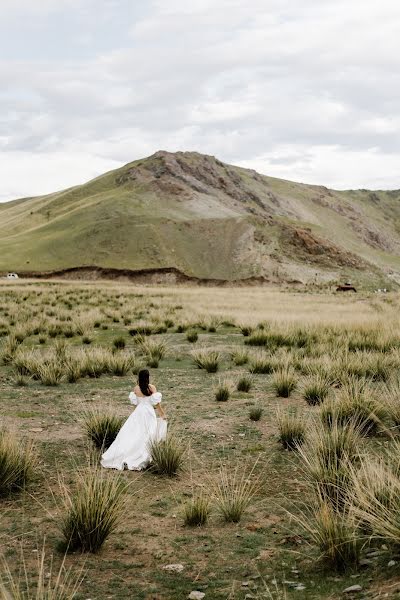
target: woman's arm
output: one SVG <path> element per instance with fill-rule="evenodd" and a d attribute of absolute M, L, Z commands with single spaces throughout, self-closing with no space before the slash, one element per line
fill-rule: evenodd
<path fill-rule="evenodd" d="M 161 418 L 167 420 L 167 418 L 164 410 L 161 404 L 161 402 L 154 407 L 157 412 Z"/>

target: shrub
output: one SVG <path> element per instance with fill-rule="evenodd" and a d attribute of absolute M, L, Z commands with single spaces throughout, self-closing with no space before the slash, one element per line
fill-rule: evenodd
<path fill-rule="evenodd" d="M 296 382 L 294 370 L 289 367 L 282 367 L 275 371 L 273 376 L 272 385 L 275 392 L 278 397 L 288 398 L 293 390 L 296 388 Z"/>
<path fill-rule="evenodd" d="M 124 349 L 126 345 L 126 341 L 125 340 L 121 335 L 113 340 L 113 348 L 116 350 Z"/>
<path fill-rule="evenodd" d="M 263 411 L 262 407 L 256 406 L 254 406 L 250 408 L 249 415 L 250 420 L 254 421 L 258 421 L 261 419 L 263 412 Z"/>
<path fill-rule="evenodd" d="M 197 331 L 193 330 L 189 330 L 186 334 L 186 338 L 188 342 L 193 343 L 197 342 L 198 338 L 198 334 Z"/>
<path fill-rule="evenodd" d="M 85 345 L 89 345 L 91 344 L 93 340 L 90 336 L 86 335 L 85 334 L 82 338 L 82 343 Z"/>
<path fill-rule="evenodd" d="M 14 435 L 4 429 L 0 431 L 0 495 L 3 496 L 22 488 L 28 483 L 31 477 L 33 470 L 37 463 L 33 443 L 19 440 Z"/>
<path fill-rule="evenodd" d="M 103 411 L 100 409 L 92 409 L 84 412 L 82 416 L 83 426 L 87 436 L 94 444 L 96 447 L 105 451 L 113 442 L 122 426 L 124 419 L 110 412 Z"/>
<path fill-rule="evenodd" d="M 61 527 L 64 548 L 70 551 L 95 552 L 99 551 L 110 534 L 114 531 L 124 514 L 124 497 L 127 487 L 121 476 L 109 476 L 109 474 L 96 468 L 79 471 L 77 475 L 75 490 L 71 490 L 61 481 L 62 502 L 65 514 L 62 520 Z"/>
<path fill-rule="evenodd" d="M 288 412 L 278 411 L 277 416 L 277 422 L 279 433 L 279 440 L 283 447 L 288 450 L 293 450 L 298 448 L 305 441 L 305 430 L 306 432 L 305 424 L 301 418 L 294 412 Z"/>
<path fill-rule="evenodd" d="M 150 443 L 149 449 L 151 457 L 152 467 L 152 471 L 160 475 L 165 475 L 172 477 L 177 475 L 182 466 L 185 450 L 180 440 L 178 440 L 175 436 L 168 434 L 165 440 L 155 440 Z"/>
<path fill-rule="evenodd" d="M 187 526 L 201 526 L 205 525 L 209 517 L 210 513 L 210 500 L 202 494 L 193 497 L 186 504 L 184 508 L 184 524 Z"/>
<path fill-rule="evenodd" d="M 238 523 L 247 509 L 252 503 L 260 488 L 260 483 L 258 478 L 254 476 L 255 464 L 250 472 L 241 465 L 232 470 L 232 466 L 220 468 L 218 480 L 214 487 L 215 501 L 219 512 L 226 522 Z"/>
<path fill-rule="evenodd" d="M 203 348 L 193 351 L 192 351 L 191 355 L 195 364 L 196 364 L 199 369 L 205 369 L 209 373 L 214 373 L 218 371 L 219 365 L 220 355 L 218 351 L 214 350 L 210 350 Z"/>
<path fill-rule="evenodd" d="M 240 350 L 236 350 L 231 353 L 231 358 L 234 364 L 238 366 L 241 366 L 247 363 L 249 359 L 248 354 L 248 352 L 244 349 L 238 349 Z"/>
<path fill-rule="evenodd" d="M 311 406 L 319 405 L 325 400 L 328 395 L 330 387 L 329 381 L 326 376 L 320 374 L 316 374 L 308 379 L 304 386 L 303 393 L 303 397 L 306 402 Z"/>
<path fill-rule="evenodd" d="M 246 392 L 247 394 L 250 390 L 252 386 L 252 382 L 251 378 L 246 376 L 241 376 L 237 383 L 237 390 L 241 392 Z"/>
<path fill-rule="evenodd" d="M 47 340 L 46 336 L 42 335 L 43 336 L 39 336 L 38 340 L 41 345 L 45 344 Z"/>

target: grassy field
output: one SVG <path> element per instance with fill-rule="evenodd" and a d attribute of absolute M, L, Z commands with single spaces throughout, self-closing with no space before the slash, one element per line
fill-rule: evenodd
<path fill-rule="evenodd" d="M 51 556 L 55 574 L 64 560 L 73 577 L 84 576 L 75 599 L 185 599 L 195 590 L 205 593 L 205 599 L 300 598 L 306 599 L 352 597 L 345 589 L 358 584 L 363 589 L 353 597 L 368 598 L 400 597 L 400 499 L 398 427 L 400 423 L 400 345 L 399 316 L 400 298 L 397 294 L 344 296 L 279 292 L 263 288 L 138 287 L 119 283 L 20 282 L 0 283 L 0 383 L 2 428 L 18 440 L 33 440 L 36 459 L 28 482 L 5 492 L 0 443 L 0 516 L 1 552 L 15 581 L 24 561 L 29 581 L 37 577 L 37 558 L 45 548 L 44 581 L 49 581 Z M 103 471 L 105 480 L 127 482 L 122 519 L 98 553 L 74 551 L 63 555 L 61 526 L 67 510 L 62 500 L 65 486 L 74 492 L 80 485 L 77 473 L 95 473 L 98 456 L 86 434 L 82 415 L 93 409 L 125 418 L 132 412 L 127 395 L 135 384 L 135 373 L 141 365 L 151 365 L 152 381 L 162 393 L 171 431 L 185 451 L 183 465 L 175 477 L 160 476 L 150 470 L 140 473 Z M 345 442 L 328 487 L 323 473 L 311 464 L 333 439 L 336 425 L 350 437 L 352 444 Z M 229 498 L 236 496 L 239 484 L 254 492 L 238 523 L 227 522 L 220 513 L 222 484 Z M 210 517 L 202 527 L 184 525 L 185 509 L 199 496 L 210 502 Z M 201 349 L 210 363 L 209 351 L 215 351 L 218 370 L 212 374 L 194 364 Z M 379 494 L 366 498 L 368 477 L 380 482 Z M 249 379 L 250 391 L 237 391 L 240 379 Z M 223 402 L 215 400 L 220 387 L 228 390 Z M 184 568 L 179 572 L 163 568 L 176 563 Z M 236 474 L 236 481 L 226 483 L 225 474 Z M 285 449 L 296 438 L 299 444 L 293 451 Z"/>

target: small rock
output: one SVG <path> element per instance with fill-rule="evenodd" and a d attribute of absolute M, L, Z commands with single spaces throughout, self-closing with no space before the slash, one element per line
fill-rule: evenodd
<path fill-rule="evenodd" d="M 283 580 L 285 581 L 281 582 L 285 585 L 289 586 L 290 587 L 296 587 L 298 584 L 298 582 L 294 581 Z"/>
<path fill-rule="evenodd" d="M 39 427 L 35 428 L 30 428 L 29 431 L 34 433 L 38 433 L 43 431 L 43 428 Z"/>
<path fill-rule="evenodd" d="M 362 591 L 362 589 L 363 589 L 361 585 L 353 585 L 343 590 L 343 593 L 347 593 L 358 592 Z"/>
<path fill-rule="evenodd" d="M 396 561 L 392 560 L 389 561 L 387 566 L 390 567 L 392 567 L 396 565 L 397 564 Z"/>
<path fill-rule="evenodd" d="M 182 564 L 170 564 L 162 567 L 164 570 L 172 572 L 180 573 L 183 571 L 184 567 Z"/>
<path fill-rule="evenodd" d="M 247 581 L 243 581 L 242 583 L 242 587 L 247 587 L 249 586 L 249 582 Z"/>
<path fill-rule="evenodd" d="M 257 599 L 255 598 L 257 597 L 253 595 L 249 593 L 245 595 L 245 600 Z"/>
<path fill-rule="evenodd" d="M 304 584 L 300 583 L 294 588 L 297 591 L 301 591 L 307 588 L 306 587 Z"/>
<path fill-rule="evenodd" d="M 205 593 L 200 591 L 193 591 L 189 594 L 188 599 L 191 600 L 201 600 L 205 597 Z"/>
<path fill-rule="evenodd" d="M 359 565 L 362 566 L 369 566 L 374 565 L 374 561 L 373 561 L 370 559 L 364 558 L 359 561 Z"/>

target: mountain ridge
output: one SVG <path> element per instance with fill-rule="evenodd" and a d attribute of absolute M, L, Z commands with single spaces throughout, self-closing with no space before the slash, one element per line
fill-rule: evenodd
<path fill-rule="evenodd" d="M 0 204 L 0 271 L 35 272 L 51 272 L 83 267 L 136 270 L 174 268 L 190 279 L 236 281 L 254 278 L 269 281 L 315 281 L 323 283 L 350 279 L 375 285 L 400 281 L 400 190 L 355 190 L 341 191 L 269 177 L 248 169 L 226 164 L 214 157 L 193 152 L 157 152 L 149 157 L 135 161 L 99 176 L 85 184 L 43 196 L 23 198 Z"/>

